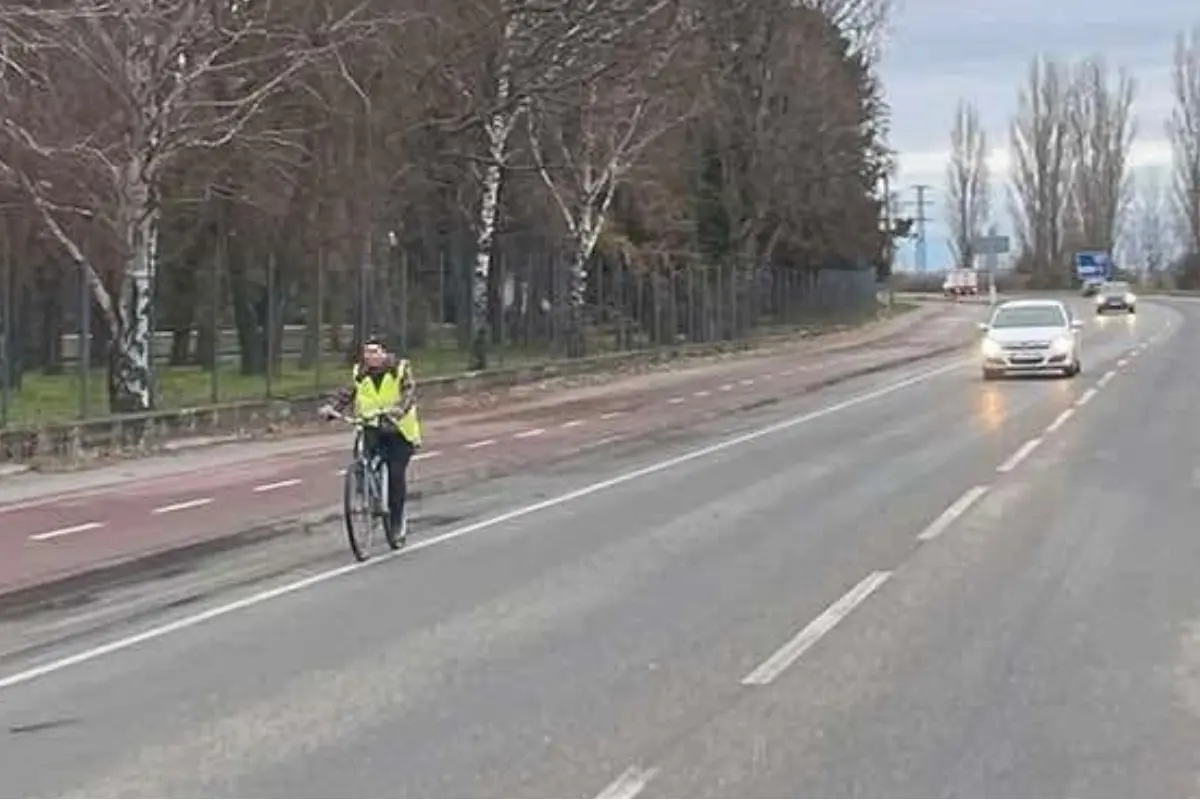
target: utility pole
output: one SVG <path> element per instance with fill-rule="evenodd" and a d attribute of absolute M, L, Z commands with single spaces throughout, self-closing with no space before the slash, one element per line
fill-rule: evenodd
<path fill-rule="evenodd" d="M 916 255 L 916 271 L 923 273 L 927 271 L 927 252 L 926 225 L 929 220 L 926 215 L 926 192 L 933 188 L 929 185 L 919 184 L 914 187 L 917 195 L 917 215 L 915 221 L 917 228 Z"/>

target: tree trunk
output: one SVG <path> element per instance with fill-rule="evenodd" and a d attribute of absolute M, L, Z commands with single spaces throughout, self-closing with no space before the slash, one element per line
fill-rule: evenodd
<path fill-rule="evenodd" d="M 150 207 L 148 185 L 133 185 L 130 219 L 125 229 L 129 258 L 121 285 L 119 304 L 117 309 L 118 335 L 114 344 L 109 381 L 110 405 L 115 413 L 132 413 L 153 409 L 151 365 L 153 333 L 153 292 L 157 262 L 158 212 Z"/>

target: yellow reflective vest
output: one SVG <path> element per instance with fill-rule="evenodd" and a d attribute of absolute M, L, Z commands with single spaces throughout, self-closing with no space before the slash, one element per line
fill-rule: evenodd
<path fill-rule="evenodd" d="M 355 388 L 354 401 L 354 416 L 369 426 L 377 425 L 379 421 L 367 418 L 400 405 L 403 393 L 403 377 L 410 374 L 410 363 L 406 360 L 401 360 L 392 368 L 385 371 L 377 386 L 375 379 L 359 366 L 354 367 L 352 381 Z M 421 430 L 415 403 L 396 423 L 399 431 L 413 446 L 420 446 Z"/>

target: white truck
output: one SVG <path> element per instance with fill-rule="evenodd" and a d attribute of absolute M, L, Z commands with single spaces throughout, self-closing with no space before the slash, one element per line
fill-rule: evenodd
<path fill-rule="evenodd" d="M 949 271 L 943 283 L 943 292 L 946 297 L 974 296 L 979 294 L 979 280 L 977 271 L 973 269 L 954 269 Z"/>

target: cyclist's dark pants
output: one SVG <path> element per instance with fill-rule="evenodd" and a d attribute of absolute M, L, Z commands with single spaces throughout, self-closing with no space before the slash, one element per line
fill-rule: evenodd
<path fill-rule="evenodd" d="M 389 502 L 392 519 L 397 523 L 402 519 L 407 493 L 406 472 L 414 451 L 413 447 L 398 431 L 375 428 L 365 428 L 363 441 L 365 450 L 368 454 L 378 454 L 389 466 Z"/>

